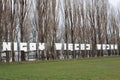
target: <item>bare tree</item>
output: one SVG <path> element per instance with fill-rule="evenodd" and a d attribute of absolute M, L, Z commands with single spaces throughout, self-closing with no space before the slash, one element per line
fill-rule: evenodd
<path fill-rule="evenodd" d="M 28 28 L 25 27 L 25 23 L 26 17 L 29 11 L 29 8 L 27 8 L 27 2 L 29 1 L 25 0 L 20 0 L 20 8 L 21 6 L 20 10 L 19 21 L 20 27 L 19 25 L 20 29 L 20 35 L 21 33 L 20 37 L 21 35 L 21 40 L 19 41 L 24 42 L 26 40 L 24 39 L 26 34 L 25 35 L 25 30 Z M 24 51 L 21 51 L 21 61 L 25 61 L 26 60 L 25 53 Z"/>
<path fill-rule="evenodd" d="M 0 48 L 2 47 L 2 43 L 1 45 L 2 39 L 2 34 L 3 28 L 1 24 L 2 16 L 2 8 L 3 4 L 2 6 L 2 0 L 0 0 L 0 34 L 1 32 L 0 37 Z M 0 49 L 0 63 L 2 60 L 2 50 Z"/>

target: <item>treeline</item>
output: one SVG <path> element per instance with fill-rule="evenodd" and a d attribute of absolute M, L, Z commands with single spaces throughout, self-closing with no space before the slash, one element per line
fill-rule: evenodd
<path fill-rule="evenodd" d="M 0 49 L 0 62 L 4 61 L 8 62 L 23 61 L 29 60 L 31 57 L 37 60 L 66 59 L 87 58 L 93 57 L 112 56 L 116 56 L 120 55 L 120 32 L 119 34 L 120 28 L 120 22 L 119 24 L 120 18 L 120 11 L 115 9 L 110 5 L 108 0 L 0 0 L 0 42 L 18 42 L 16 43 L 24 42 L 31 43 L 29 42 L 42 43 L 46 43 L 46 50 L 42 51 L 37 50 L 33 52 L 29 52 L 25 53 L 26 52 L 20 51 L 14 52 L 14 47 L 12 47 L 12 51 L 10 53 L 9 51 L 3 52 Z M 68 43 L 72 43 L 74 47 L 75 42 L 76 43 L 83 44 L 92 44 L 92 50 L 88 51 L 89 50 L 81 51 L 82 50 L 76 51 L 73 48 L 73 51 L 69 51 L 67 46 L 67 50 L 65 52 L 64 50 L 58 51 L 55 50 L 55 43 L 67 43 L 66 47 L 67 45 L 68 47 Z M 119 49 L 117 50 L 96 50 L 96 44 L 117 44 Z M 2 43 L 0 43 L 1 48 L 2 47 Z"/>

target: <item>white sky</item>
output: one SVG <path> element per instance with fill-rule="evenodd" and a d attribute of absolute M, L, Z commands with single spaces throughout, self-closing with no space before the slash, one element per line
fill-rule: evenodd
<path fill-rule="evenodd" d="M 119 7 L 120 1 L 120 0 L 109 0 L 111 4 L 115 7 Z"/>

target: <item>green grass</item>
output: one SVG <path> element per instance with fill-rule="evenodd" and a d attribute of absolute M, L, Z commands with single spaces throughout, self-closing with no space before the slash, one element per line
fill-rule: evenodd
<path fill-rule="evenodd" d="M 11 64 L 0 64 L 0 80 L 120 80 L 120 57 L 114 57 L 110 58 L 106 58 L 90 59 L 75 60 L 59 61 L 49 61 L 51 62 L 46 61 L 42 62 L 43 61 L 38 62 L 34 63 L 36 62 L 26 64 L 24 63 L 19 64 L 15 63 Z"/>

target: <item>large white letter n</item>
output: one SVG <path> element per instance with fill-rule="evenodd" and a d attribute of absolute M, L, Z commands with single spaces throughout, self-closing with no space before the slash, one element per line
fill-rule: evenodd
<path fill-rule="evenodd" d="M 11 42 L 3 42 L 3 51 L 11 51 Z"/>

